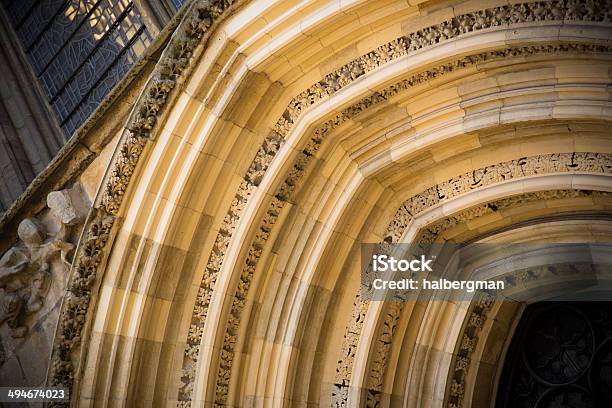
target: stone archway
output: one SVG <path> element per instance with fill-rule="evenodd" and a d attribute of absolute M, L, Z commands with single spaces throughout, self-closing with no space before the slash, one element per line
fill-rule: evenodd
<path fill-rule="evenodd" d="M 565 294 L 575 295 L 580 290 L 598 290 L 610 294 L 610 220 L 601 218 L 596 221 L 598 227 L 594 230 L 592 220 L 579 218 L 558 218 L 515 226 L 481 238 L 464 248 L 466 266 L 460 276 L 485 276 L 493 280 L 501 279 L 506 281 L 507 289 L 499 296 L 477 296 L 461 301 L 453 298 L 423 297 L 405 304 L 376 302 L 361 302 L 366 306 L 360 326 L 352 325 L 350 331 L 361 333 L 361 339 L 373 336 L 368 358 L 368 389 L 348 387 L 347 400 L 361 398 L 365 406 L 447 407 L 452 408 L 469 406 L 488 408 L 495 400 L 495 392 L 505 353 L 506 340 L 510 338 L 525 304 L 553 298 Z M 354 361 L 362 361 L 367 357 L 360 357 L 361 344 L 357 343 Z M 592 247 L 585 243 L 599 241 L 600 247 Z M 371 319 L 377 307 L 381 318 Z M 376 381 L 383 386 L 376 388 Z M 337 398 L 344 398 L 339 392 Z"/>
<path fill-rule="evenodd" d="M 158 406 L 374 406 L 394 404 L 415 393 L 405 406 L 454 404 L 446 396 L 473 383 L 469 375 L 452 388 L 453 360 L 468 315 L 466 309 L 425 307 L 397 310 L 355 301 L 358 271 L 355 254 L 360 243 L 423 239 L 482 239 L 533 224 L 554 226 L 554 216 L 578 223 L 593 215 L 609 217 L 612 164 L 609 129 L 610 15 L 600 10 L 570 7 L 564 2 L 509 3 L 469 1 L 456 8 L 436 2 L 385 8 L 374 14 L 371 1 L 315 2 L 302 10 L 291 2 L 194 2 L 173 38 L 120 139 L 81 239 L 56 340 L 51 382 L 72 387 L 81 405 L 119 406 L 141 401 Z M 425 342 L 437 331 L 450 330 L 442 359 L 425 358 L 440 350 L 439 344 Z M 423 329 L 404 336 L 407 326 Z"/>

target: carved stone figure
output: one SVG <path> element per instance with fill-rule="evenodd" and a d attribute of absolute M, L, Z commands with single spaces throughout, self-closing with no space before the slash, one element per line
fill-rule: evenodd
<path fill-rule="evenodd" d="M 56 263 L 67 273 L 69 266 L 68 256 L 74 247 L 69 241 L 69 229 L 78 222 L 80 218 L 67 190 L 49 193 L 47 201 L 51 213 L 57 224 L 58 230 L 54 234 L 49 234 L 44 224 L 36 218 L 26 218 L 19 224 L 18 233 L 20 241 L 0 258 L 0 324 L 7 323 L 12 337 L 21 338 L 27 334 L 26 317 L 42 309 L 50 285 L 51 273 L 51 264 Z"/>

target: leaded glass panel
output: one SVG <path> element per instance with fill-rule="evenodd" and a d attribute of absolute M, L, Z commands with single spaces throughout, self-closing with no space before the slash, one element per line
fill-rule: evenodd
<path fill-rule="evenodd" d="M 81 125 L 142 54 L 152 39 L 137 9 L 131 0 L 2 0 L 3 5 L 22 43 L 35 74 L 40 81 L 42 89 L 57 116 L 61 127 L 68 136 Z"/>

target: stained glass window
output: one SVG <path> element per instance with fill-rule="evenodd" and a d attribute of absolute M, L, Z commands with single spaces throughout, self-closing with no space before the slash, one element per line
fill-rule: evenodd
<path fill-rule="evenodd" d="M 131 0 L 2 0 L 3 5 L 45 94 L 57 117 L 63 131 L 68 137 L 80 126 L 143 53 L 152 39 L 137 9 Z"/>

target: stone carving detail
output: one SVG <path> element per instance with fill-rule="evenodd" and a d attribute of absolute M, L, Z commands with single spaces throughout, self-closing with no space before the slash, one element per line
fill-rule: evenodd
<path fill-rule="evenodd" d="M 105 181 L 102 197 L 96 205 L 85 229 L 84 239 L 80 246 L 70 281 L 69 291 L 64 300 L 58 334 L 54 345 L 53 360 L 48 381 L 50 385 L 63 386 L 71 389 L 75 370 L 74 362 L 78 363 L 78 350 L 81 340 L 81 333 L 85 323 L 97 270 L 102 262 L 105 248 L 125 193 L 147 141 L 151 136 L 159 115 L 166 104 L 172 90 L 188 69 L 194 51 L 206 36 L 214 22 L 236 2 L 232 0 L 202 0 L 193 2 L 162 55 L 143 94 L 137 102 L 117 155 L 113 160 L 112 171 Z M 58 402 L 58 406 L 67 405 Z"/>
<path fill-rule="evenodd" d="M 465 389 L 465 380 L 470 364 L 470 358 L 477 344 L 479 330 L 483 327 L 484 323 L 487 318 L 487 314 L 493 305 L 494 301 L 494 297 L 486 293 L 481 293 L 477 298 L 473 300 L 469 316 L 468 322 L 463 332 L 454 363 L 453 376 L 450 383 L 448 408 L 459 408 L 464 397 Z"/>
<path fill-rule="evenodd" d="M 223 405 L 227 402 L 227 397 L 229 390 L 229 382 L 237 338 L 241 315 L 246 305 L 247 297 L 259 258 L 282 209 L 288 201 L 295 190 L 314 152 L 318 149 L 318 145 L 313 145 L 299 152 L 292 168 L 270 203 L 249 250 L 234 297 L 226 329 L 217 380 L 215 400 L 216 404 Z M 260 149 L 245 178 L 245 182 L 254 188 L 259 185 L 265 172 L 279 149 L 282 141 L 280 136 L 273 131 Z M 225 251 L 219 253 L 224 256 Z M 236 226 L 232 225 L 232 231 Z"/>
<path fill-rule="evenodd" d="M 557 190 L 541 191 L 512 196 L 482 204 L 469 208 L 458 213 L 435 222 L 423 228 L 420 232 L 416 240 L 423 243 L 433 243 L 439 236 L 443 232 L 458 225 L 486 215 L 501 211 L 505 209 L 534 202 L 540 202 L 548 200 L 569 198 L 586 197 L 612 197 L 612 193 L 599 191 L 583 190 Z"/>
<path fill-rule="evenodd" d="M 68 292 L 64 299 L 59 325 L 58 334 L 60 340 L 55 345 L 52 360 L 50 373 L 54 385 L 71 388 L 72 384 L 74 367 L 71 358 L 71 352 L 80 344 L 82 327 L 85 321 L 91 296 L 91 291 L 95 278 L 95 274 L 103 258 L 103 249 L 110 236 L 110 231 L 115 218 L 101 210 L 96 209 L 87 231 L 82 240 L 68 287 Z"/>
<path fill-rule="evenodd" d="M 74 205 L 71 193 L 67 190 L 48 193 L 47 204 L 54 223 L 54 231 L 48 231 L 44 223 L 36 218 L 26 218 L 18 225 L 18 236 L 20 241 L 0 258 L 0 325 L 6 323 L 12 338 L 23 338 L 28 334 L 31 317 L 43 308 L 53 279 L 53 270 L 62 274 L 67 274 L 74 244 L 70 242 L 71 229 L 81 221 L 82 216 Z M 5 360 L 4 345 L 0 344 L 1 351 L 0 366 Z"/>
<path fill-rule="evenodd" d="M 227 396 L 236 336 L 245 299 L 262 250 L 281 209 L 290 198 L 312 157 L 320 147 L 324 139 L 334 128 L 357 115 L 374 104 L 385 100 L 401 91 L 431 78 L 427 75 L 419 74 L 362 100 L 356 104 L 344 110 L 338 115 L 317 128 L 313 137 L 298 155 L 286 179 L 278 190 L 252 246 L 240 278 L 239 289 L 236 293 L 227 327 L 219 371 L 216 392 L 216 403 L 224 405 Z M 186 396 L 192 390 L 197 358 L 197 351 L 203 332 L 197 329 L 203 327 L 208 303 L 218 271 L 208 266 L 201 288 L 206 294 L 205 301 L 201 302 L 202 297 L 198 296 L 194 310 L 194 316 L 192 326 L 194 335 L 189 337 L 186 349 L 182 390 Z M 245 200 L 239 200 L 244 208 L 251 193 L 250 188 L 259 185 L 264 174 L 282 143 L 281 136 L 276 132 L 272 132 L 265 141 L 252 163 L 238 192 L 237 197 L 246 196 Z M 491 58 L 496 58 L 512 53 L 516 55 L 522 52 L 534 52 L 531 48 L 525 47 L 518 51 L 511 49 L 465 57 L 459 63 L 447 64 L 441 68 L 428 71 L 429 75 L 437 76 L 437 72 L 443 73 Z M 225 242 L 223 249 L 215 244 L 210 261 L 220 267 L 224 254 L 236 224 L 232 224 L 222 228 L 216 242 Z M 230 210 L 225 220 L 238 221 L 241 214 Z M 550 50 L 563 50 L 562 46 Z M 385 351 L 381 351 L 381 355 L 385 355 Z"/>
<path fill-rule="evenodd" d="M 226 404 L 229 390 L 229 382 L 242 311 L 244 310 L 248 293 L 256 268 L 264 247 L 277 220 L 281 211 L 289 200 L 296 189 L 310 160 L 321 144 L 311 143 L 305 148 L 299 152 L 291 169 L 270 203 L 252 243 L 245 261 L 234 297 L 225 333 L 220 365 L 217 376 L 216 393 L 215 398 L 216 404 L 222 405 Z M 280 146 L 281 141 L 280 136 L 273 132 L 271 136 L 260 150 L 245 179 L 257 186 L 261 180 L 261 172 L 266 170 Z M 271 149 L 268 153 L 266 147 Z"/>
<path fill-rule="evenodd" d="M 564 190 L 540 191 L 507 197 L 472 207 L 452 216 L 447 217 L 424 228 L 415 240 L 422 243 L 431 243 L 444 231 L 457 225 L 489 214 L 519 205 L 549 200 L 585 197 L 599 197 L 612 198 L 612 193 L 600 191 L 582 190 Z M 477 330 L 482 328 L 486 319 L 486 314 L 481 313 L 483 309 L 475 308 L 471 311 L 466 330 L 463 335 L 459 354 L 455 358 L 453 370 L 453 379 L 451 384 L 449 408 L 459 408 L 463 399 L 464 379 L 470 364 L 470 355 L 474 350 L 477 340 Z M 517 271 L 499 278 L 504 280 L 507 288 L 512 288 L 520 282 L 526 282 L 543 278 L 547 275 L 576 274 L 575 264 L 572 268 L 561 266 L 554 268 L 546 267 Z M 377 349 L 370 373 L 369 379 L 382 379 L 386 368 L 388 354 L 382 351 L 390 349 L 393 336 L 388 336 L 388 330 L 380 334 L 377 345 Z M 368 382 L 368 392 L 376 393 L 381 391 L 382 381 Z M 386 320 L 399 318 L 401 310 L 393 306 L 386 315 Z M 366 406 L 379 406 L 369 405 L 366 400 Z"/>
<path fill-rule="evenodd" d="M 547 52 L 559 52 L 588 50 L 599 51 L 598 47 L 593 48 L 574 45 L 557 45 L 553 46 L 523 47 L 516 49 L 507 49 L 465 57 L 461 59 L 413 76 L 359 101 L 316 128 L 313 136 L 298 155 L 289 174 L 275 195 L 277 202 L 270 206 L 279 211 L 290 198 L 312 157 L 318 150 L 326 137 L 334 129 L 374 105 L 390 98 L 400 92 L 441 75 L 479 62 L 508 56 L 529 55 L 543 50 Z M 245 181 L 250 185 L 258 185 L 283 141 L 278 129 L 270 134 L 245 175 Z M 257 235 L 257 239 L 249 253 L 250 264 L 242 271 L 241 282 L 245 282 L 244 287 L 247 292 L 263 246 L 269 235 L 267 228 L 271 228 L 278 217 L 277 213 L 270 222 L 264 221 L 269 224 Z M 217 404 L 225 400 L 233 356 L 233 344 L 228 343 L 224 348 L 218 375 L 217 394 Z M 194 376 L 195 360 L 189 358 L 185 363 L 182 389 L 189 390 L 194 385 L 188 380 Z M 239 325 L 241 309 L 232 307 L 230 322 Z M 197 355 L 190 347 L 199 345 L 199 339 L 193 336 L 193 344 L 190 340 L 186 354 Z M 274 146 L 273 154 L 265 154 L 266 146 Z M 201 305 L 196 302 L 194 316 L 201 312 Z M 213 251 L 221 260 L 226 252 L 220 251 Z M 237 293 L 235 303 L 241 303 L 242 295 Z M 228 332 L 237 332 L 237 327 L 228 327 Z M 231 234 L 227 234 L 223 239 L 229 241 Z M 601 51 L 608 51 L 612 49 L 602 48 Z M 288 130 L 292 125 L 287 122 Z M 238 195 L 243 191 L 241 186 Z M 210 280 L 207 274 L 204 279 Z M 238 215 L 234 221 L 240 220 Z"/>
<path fill-rule="evenodd" d="M 193 390 L 193 384 L 201 339 L 212 293 L 232 235 L 240 219 L 248 201 L 254 190 L 260 183 L 264 174 L 281 145 L 281 138 L 273 132 L 264 142 L 258 151 L 247 173 L 242 181 L 227 213 L 217 236 L 201 282 L 193 313 L 187 341 L 187 345 L 184 355 L 182 382 L 180 389 L 178 407 L 189 407 Z M 243 292 L 237 294 L 230 313 L 233 317 L 239 315 L 244 307 L 244 302 L 254 268 L 254 264 L 248 266 L 248 272 L 243 273 L 239 285 Z M 268 239 L 270 226 L 275 222 L 282 205 L 279 200 L 275 198 L 265 217 L 268 226 L 262 227 L 257 235 L 260 239 Z M 228 331 L 225 336 L 223 354 L 229 360 L 234 348 L 236 339 L 235 333 Z M 261 249 L 252 247 L 249 253 L 248 259 L 252 259 L 261 254 Z M 217 390 L 219 395 L 225 395 L 226 385 L 218 383 Z M 224 360 L 221 364 L 221 370 L 232 365 Z"/>
<path fill-rule="evenodd" d="M 116 215 L 118 211 L 129 182 L 144 148 L 146 140 L 133 134 L 128 134 L 126 140 L 121 146 L 117 159 L 113 164 L 112 170 L 104 187 L 104 192 L 99 207 L 109 214 Z"/>
<path fill-rule="evenodd" d="M 542 191 L 507 197 L 467 209 L 455 215 L 445 218 L 426 227 L 417 239 L 421 242 L 432 242 L 438 237 L 440 233 L 459 224 L 464 223 L 479 217 L 519 205 L 548 200 L 584 197 L 599 197 L 612 198 L 612 193 L 608 192 L 585 190 L 567 190 L 560 190 Z M 576 268 L 590 268 L 590 265 L 573 265 L 569 266 L 560 266 L 553 268 L 549 266 L 518 271 L 499 278 L 504 280 L 507 288 L 511 288 L 522 282 L 524 283 L 536 279 L 542 279 L 547 275 L 557 276 L 577 273 Z M 454 361 L 454 366 L 451 371 L 453 378 L 449 396 L 448 408 L 458 408 L 462 406 L 463 394 L 456 391 L 463 388 L 464 383 L 470 363 L 470 358 L 469 354 L 473 351 L 473 347 L 464 347 L 462 342 L 462 348 Z M 486 315 L 472 309 L 466 330 L 472 331 L 474 337 L 471 341 L 475 342 L 477 338 L 476 330 L 482 328 L 486 319 Z M 587 274 L 588 270 L 583 270 L 582 274 Z"/>
<path fill-rule="evenodd" d="M 203 333 L 203 328 L 211 296 L 229 241 L 253 190 L 259 183 L 283 142 L 279 133 L 271 132 L 262 145 L 245 176 L 226 216 L 210 257 L 201 285 L 192 316 L 192 323 L 185 352 L 181 390 L 181 401 L 189 401 L 193 385 L 199 346 Z M 508 49 L 465 57 L 458 61 L 431 69 L 425 74 L 421 73 L 361 100 L 356 104 L 342 111 L 339 115 L 327 121 L 316 129 L 313 137 L 299 155 L 288 177 L 277 192 L 276 198 L 281 201 L 271 204 L 272 212 L 276 206 L 280 210 L 289 199 L 311 158 L 321 146 L 325 137 L 335 128 L 375 104 L 384 101 L 402 91 L 445 73 L 490 59 L 536 53 L 542 50 L 546 52 L 592 50 L 572 45 L 556 45 L 558 46 L 524 47 L 517 49 Z M 227 343 L 224 349 L 223 358 L 228 358 L 222 362 L 219 376 L 222 380 L 218 388 L 219 395 L 226 395 L 227 385 L 223 379 L 229 378 L 230 361 L 233 357 L 233 343 Z M 241 282 L 247 283 L 242 287 L 248 289 L 260 252 L 253 250 L 249 254 L 251 260 L 254 264 L 246 267 L 241 277 Z M 238 317 L 242 309 L 238 306 L 232 308 L 231 321 L 238 323 Z M 257 235 L 265 241 L 270 233 L 265 231 Z M 189 402 L 180 402 L 178 406 L 188 406 Z M 263 242 L 256 242 L 254 246 L 263 246 Z M 238 328 L 227 328 L 231 332 L 235 332 Z M 238 293 L 238 299 L 243 297 Z M 235 338 L 229 335 L 228 339 Z"/>
<path fill-rule="evenodd" d="M 542 174 L 572 172 L 589 172 L 609 174 L 612 170 L 612 155 L 599 153 L 564 153 L 527 157 L 497 164 L 466 173 L 432 187 L 414 196 L 402 204 L 393 221 L 389 226 L 386 233 L 385 241 L 396 242 L 401 236 L 414 215 L 423 211 L 446 200 L 486 185 L 503 182 L 516 178 Z"/>
<path fill-rule="evenodd" d="M 388 226 L 384 241 L 390 243 L 398 243 L 409 224 L 415 215 L 456 196 L 484 186 L 507 181 L 511 179 L 541 174 L 565 172 L 578 172 L 612 174 L 612 155 L 601 153 L 562 153 L 527 157 L 485 167 L 453 178 L 430 188 L 412 197 L 404 202 Z M 351 327 L 350 336 L 348 326 L 345 332 L 342 349 L 342 357 L 338 363 L 335 389 L 332 395 L 332 403 L 341 405 L 346 402 L 338 401 L 342 389 L 348 387 L 355 354 L 350 358 L 345 357 L 346 350 L 355 350 L 358 344 L 361 328 L 360 324 L 355 335 L 355 327 Z M 391 348 L 392 336 L 393 331 L 384 330 L 379 336 L 375 345 L 375 352 L 368 379 L 368 391 L 374 395 L 381 392 L 387 362 L 388 352 Z M 419 235 L 426 240 L 434 241 L 437 235 L 455 222 L 482 215 L 489 210 L 498 209 L 516 204 L 517 197 L 509 197 L 493 202 L 474 207 L 454 217 L 450 217 L 435 224 L 432 230 L 426 229 Z M 536 192 L 527 195 L 527 200 L 537 200 L 561 196 L 586 195 L 591 193 L 569 190 L 565 192 Z M 360 290 L 355 297 L 352 320 L 363 322 L 368 307 L 360 298 Z M 402 308 L 394 305 L 388 308 L 386 321 L 398 321 Z M 465 338 L 465 344 L 470 345 L 473 339 Z M 606 195 L 596 191 L 593 195 Z M 474 317 L 475 324 L 480 323 Z M 356 318 L 355 313 L 362 313 Z"/>
<path fill-rule="evenodd" d="M 538 2 L 505 6 L 468 14 L 419 31 L 386 44 L 335 71 L 293 99 L 265 142 L 245 177 L 226 217 L 228 223 L 215 242 L 195 307 L 185 355 L 183 383 L 179 392 L 179 406 L 189 406 L 199 343 L 211 293 L 232 232 L 253 189 L 259 184 L 275 152 L 297 118 L 305 109 L 381 65 L 408 53 L 464 33 L 503 24 L 544 20 L 576 20 L 611 21 L 607 0 L 603 6 L 577 5 L 572 1 Z M 54 366 L 49 384 L 71 386 L 73 371 L 70 355 L 76 351 L 87 312 L 92 285 L 116 215 L 142 152 L 172 91 L 188 69 L 193 53 L 212 26 L 235 2 L 231 0 L 203 0 L 194 2 L 165 50 L 143 95 L 138 101 L 118 156 L 113 159 L 113 171 L 105 182 L 104 192 L 93 216 L 86 227 L 89 247 L 80 252 L 72 281 L 73 289 L 67 296 L 63 313 L 67 320 L 75 319 L 72 324 L 62 323 L 60 334 L 54 348 Z M 309 157 L 326 134 L 340 123 L 366 109 L 373 104 L 384 100 L 404 89 L 464 66 L 488 59 L 512 55 L 562 51 L 608 52 L 608 47 L 581 44 L 532 47 L 486 53 L 475 59 L 465 59 L 425 72 L 385 91 L 364 99 L 327 122 L 319 129 L 303 153 Z M 288 181 L 297 180 L 300 171 L 299 165 Z M 280 190 L 276 198 L 282 201 L 288 194 Z"/>
<path fill-rule="evenodd" d="M 554 0 L 507 5 L 478 11 L 458 16 L 439 24 L 422 29 L 411 34 L 394 40 L 354 60 L 333 72 L 292 99 L 282 116 L 275 125 L 275 132 L 285 137 L 302 112 L 312 105 L 328 97 L 355 80 L 373 70 L 391 61 L 421 49 L 470 32 L 503 25 L 538 21 L 565 20 L 612 21 L 612 1 L 590 1 L 586 3 L 576 0 L 566 1 Z"/>
<path fill-rule="evenodd" d="M 361 300 L 361 291 L 358 291 L 355 301 L 353 303 L 351 319 L 345 330 L 343 346 L 341 350 L 341 358 L 338 363 L 343 362 L 345 364 L 338 364 L 336 368 L 335 380 L 332 391 L 331 398 L 333 407 L 346 407 L 348 403 L 348 388 L 350 383 L 351 371 L 356 353 L 362 326 L 365 318 L 368 306 L 367 302 Z"/>
<path fill-rule="evenodd" d="M 447 408 L 461 408 L 465 394 L 465 382 L 471 362 L 470 358 L 477 344 L 479 331 L 484 325 L 494 301 L 492 296 L 485 294 L 475 302 L 470 311 L 468 322 L 462 333 L 462 340 L 459 345 L 455 358 L 451 365 L 451 380 Z M 515 271 L 499 277 L 506 282 L 506 288 L 510 289 L 520 284 L 524 284 L 537 278 L 544 279 L 548 277 L 571 276 L 585 276 L 594 274 L 593 265 L 588 263 L 571 263 L 573 264 L 546 265 L 528 269 Z M 575 190 L 558 190 L 559 198 L 567 196 L 569 197 L 586 196 L 594 194 L 612 197 L 611 193 L 585 191 Z M 548 191 L 540 193 L 546 195 L 555 195 L 555 191 Z"/>
<path fill-rule="evenodd" d="M 57 222 L 58 232 L 49 234 L 44 224 L 36 218 L 25 218 L 19 225 L 17 232 L 20 242 L 7 251 L 0 259 L 0 324 L 8 323 L 12 337 L 23 338 L 29 330 L 26 324 L 27 317 L 39 311 L 43 306 L 50 282 L 51 276 L 51 265 L 56 262 L 60 264 L 62 269 L 67 272 L 70 264 L 68 257 L 74 246 L 69 240 L 70 228 L 80 222 L 80 217 L 72 204 L 72 200 L 67 190 L 51 192 L 47 197 L 47 205 Z"/>
<path fill-rule="evenodd" d="M 367 385 L 369 391 L 382 392 L 383 388 L 384 377 L 386 369 L 387 359 L 391 352 L 392 342 L 399 320 L 403 304 L 398 301 L 390 301 L 386 307 L 383 323 L 378 339 L 374 357 L 370 369 Z"/>

